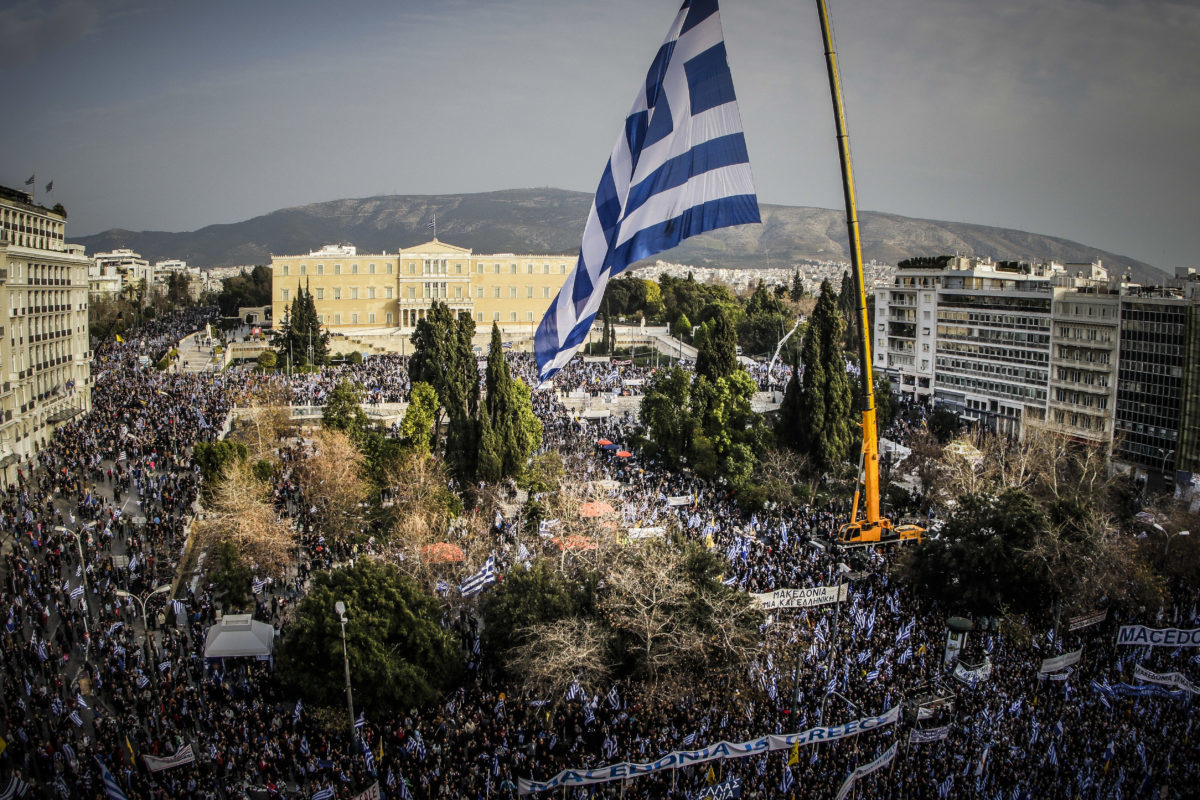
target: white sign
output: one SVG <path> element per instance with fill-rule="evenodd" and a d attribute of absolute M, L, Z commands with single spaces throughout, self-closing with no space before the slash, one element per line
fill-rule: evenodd
<path fill-rule="evenodd" d="M 962 661 L 958 661 L 955 665 L 953 673 L 953 677 L 966 685 L 973 687 L 976 683 L 987 681 L 991 674 L 992 670 L 992 664 L 990 660 L 977 667 L 971 668 L 966 667 Z"/>
<path fill-rule="evenodd" d="M 799 589 L 781 589 L 765 593 L 751 593 L 751 597 L 764 609 L 805 608 L 819 606 L 847 600 L 849 583 L 842 583 L 840 587 L 840 597 L 838 587 L 811 587 Z"/>
<path fill-rule="evenodd" d="M 1107 609 L 1104 610 L 1076 616 L 1069 619 L 1068 631 L 1073 631 L 1084 628 L 1089 627 L 1105 620 L 1107 616 Z"/>
<path fill-rule="evenodd" d="M 1190 629 L 1154 629 L 1138 625 L 1120 627 L 1116 644 L 1121 645 L 1165 646 L 1180 647 L 1200 647 L 1200 628 Z"/>
<path fill-rule="evenodd" d="M 683 496 L 668 496 L 666 502 L 667 506 L 685 506 L 693 504 L 691 496 L 685 495 Z"/>
<path fill-rule="evenodd" d="M 843 784 L 836 796 L 836 800 L 843 800 L 853 787 L 856 780 L 889 764 L 894 758 L 896 754 L 896 746 L 894 742 L 886 752 L 867 765 L 855 769 Z"/>
<path fill-rule="evenodd" d="M 359 794 L 355 796 L 354 800 L 381 800 L 381 796 L 379 783 L 377 782 Z"/>
<path fill-rule="evenodd" d="M 1165 673 L 1156 673 L 1144 668 L 1139 665 L 1135 665 L 1134 674 L 1135 679 L 1157 684 L 1175 687 L 1199 695 L 1200 691 L 1194 683 L 1181 673 L 1177 672 Z"/>
<path fill-rule="evenodd" d="M 160 758 L 147 755 L 142 756 L 148 769 L 152 772 L 164 770 L 192 763 L 196 761 L 190 744 L 178 750 L 174 755 L 164 758 Z"/>
<path fill-rule="evenodd" d="M 915 744 L 939 741 L 947 738 L 950 730 L 950 725 L 926 729 L 911 729 L 908 739 L 908 744 Z"/>
<path fill-rule="evenodd" d="M 1039 669 L 1039 673 L 1047 673 L 1054 672 L 1075 664 L 1079 662 L 1082 652 L 1082 648 L 1075 651 L 1063 654 L 1063 655 L 1043 660 Z"/>
<path fill-rule="evenodd" d="M 628 532 L 628 539 L 644 539 L 664 536 L 667 528 L 659 526 L 655 527 L 629 528 Z"/>

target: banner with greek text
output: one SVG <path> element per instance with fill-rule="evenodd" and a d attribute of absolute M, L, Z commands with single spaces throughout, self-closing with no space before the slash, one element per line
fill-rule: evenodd
<path fill-rule="evenodd" d="M 986 660 L 983 664 L 973 667 L 968 667 L 961 661 L 956 662 L 953 673 L 953 677 L 968 686 L 974 687 L 978 683 L 986 682 L 990 677 L 993 666 L 990 660 Z"/>
<path fill-rule="evenodd" d="M 844 800 L 853 787 L 857 779 L 873 772 L 891 763 L 896 754 L 896 746 L 894 742 L 886 752 L 867 765 L 855 769 L 845 781 L 836 796 L 835 800 Z"/>
<path fill-rule="evenodd" d="M 354 797 L 353 800 L 381 800 L 380 784 L 377 782 L 370 787 Z"/>
<path fill-rule="evenodd" d="M 1053 658 L 1048 658 L 1043 660 L 1039 669 L 1039 673 L 1047 673 L 1054 672 L 1075 664 L 1079 662 L 1082 654 L 1082 648 Z"/>
<path fill-rule="evenodd" d="M 1092 626 L 1105 620 L 1107 616 L 1107 609 L 1104 610 L 1076 616 L 1069 618 L 1068 623 L 1068 631 L 1073 631 Z"/>
<path fill-rule="evenodd" d="M 590 769 L 565 770 L 544 782 L 520 778 L 518 789 L 520 796 L 568 787 L 576 787 L 638 777 L 668 769 L 677 769 L 720 759 L 745 757 L 814 743 L 831 742 L 894 724 L 899 719 L 900 705 L 881 715 L 856 720 L 837 726 L 813 728 L 799 733 L 763 736 L 752 740 L 736 743 L 725 741 L 696 750 L 672 752 L 648 763 L 623 763 Z"/>
<path fill-rule="evenodd" d="M 723 782 L 702 789 L 696 797 L 696 800 L 733 800 L 740 797 L 741 793 L 741 785 L 738 777 L 733 777 Z"/>
<path fill-rule="evenodd" d="M 661 526 L 654 527 L 637 527 L 628 529 L 628 539 L 635 540 L 662 537 L 666 532 L 666 528 Z"/>
<path fill-rule="evenodd" d="M 908 744 L 915 744 L 926 743 L 943 740 L 948 737 L 951 725 L 945 725 L 939 727 L 926 729 L 922 730 L 916 729 L 911 730 L 908 739 Z"/>
<path fill-rule="evenodd" d="M 1135 665 L 1134 674 L 1135 679 L 1157 684 L 1174 687 L 1195 694 L 1200 693 L 1200 691 L 1194 683 L 1181 673 L 1177 672 L 1165 673 L 1158 673 L 1145 669 L 1139 665 Z"/>
<path fill-rule="evenodd" d="M 765 610 L 814 607 L 847 600 L 849 583 L 844 583 L 837 587 L 833 586 L 823 587 L 811 587 L 799 589 L 781 589 L 764 593 L 751 593 L 751 597 Z"/>
<path fill-rule="evenodd" d="M 160 771 L 192 763 L 196 760 L 190 744 L 177 750 L 174 755 L 164 758 L 160 758 L 143 754 L 142 758 L 150 772 Z"/>
<path fill-rule="evenodd" d="M 692 500 L 691 496 L 686 495 L 684 496 L 671 496 L 667 497 L 666 504 L 668 506 L 687 506 L 692 504 Z"/>
<path fill-rule="evenodd" d="M 1155 629 L 1137 625 L 1129 625 L 1120 627 L 1116 644 L 1121 645 L 1149 646 L 1200 647 L 1200 628 L 1188 629 L 1169 628 L 1165 629 Z"/>

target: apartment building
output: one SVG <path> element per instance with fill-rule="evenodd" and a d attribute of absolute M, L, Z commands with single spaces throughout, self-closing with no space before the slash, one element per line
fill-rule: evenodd
<path fill-rule="evenodd" d="M 91 409 L 90 356 L 88 338 L 88 269 L 92 262 L 84 254 L 82 246 L 65 244 L 65 214 L 35 204 L 30 193 L 0 186 L 0 305 L 8 314 L 0 330 L 0 464 L 6 481 L 15 477 L 15 466 L 49 443 L 57 426 Z"/>
<path fill-rule="evenodd" d="M 331 330 L 345 333 L 375 328 L 390 328 L 400 335 L 410 335 L 435 301 L 445 303 L 452 311 L 470 313 L 478 326 L 489 326 L 496 321 L 507 334 L 531 335 L 576 262 L 574 256 L 555 255 L 479 254 L 435 239 L 394 253 L 360 254 L 352 244 L 331 245 L 301 256 L 276 256 L 272 258 L 272 318 L 282 321 L 299 287 L 312 292 L 320 321 Z"/>
<path fill-rule="evenodd" d="M 1052 338 L 1050 388 L 1048 396 L 1048 423 L 1054 429 L 1080 441 L 1107 446 L 1112 440 L 1116 398 L 1120 332 L 1120 289 L 1107 280 L 1107 275 L 1098 264 L 1088 278 L 1056 278 L 1052 316 Z"/>

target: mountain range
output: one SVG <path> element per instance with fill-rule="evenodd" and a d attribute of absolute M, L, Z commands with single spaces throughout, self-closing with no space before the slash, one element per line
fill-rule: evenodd
<path fill-rule="evenodd" d="M 126 246 L 152 261 L 179 258 L 199 267 L 268 264 L 272 254 L 289 255 L 305 253 L 330 243 L 349 242 L 363 253 L 392 252 L 431 239 L 430 223 L 436 214 L 438 239 L 482 253 L 576 253 L 593 195 L 548 187 L 465 194 L 427 195 L 393 195 L 330 201 L 282 209 L 238 223 L 212 225 L 190 232 L 133 231 L 116 229 L 71 239 L 93 253 Z M 959 254 L 1006 260 L 1051 260 L 1067 263 L 1101 260 L 1112 274 L 1130 274 L 1136 282 L 1160 284 L 1168 277 L 1152 265 L 1058 237 L 968 223 L 927 220 L 875 212 L 860 212 L 864 259 L 893 264 L 907 257 Z M 766 204 L 761 205 L 762 224 L 738 226 L 695 237 L 659 257 L 671 262 L 712 267 L 785 267 L 810 261 L 849 261 L 844 211 Z"/>

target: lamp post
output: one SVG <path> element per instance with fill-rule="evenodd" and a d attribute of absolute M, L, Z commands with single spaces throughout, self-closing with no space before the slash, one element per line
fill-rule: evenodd
<path fill-rule="evenodd" d="M 72 535 L 76 541 L 83 587 L 84 622 L 85 636 L 84 660 L 87 660 L 90 641 L 89 623 L 90 613 L 90 603 L 87 582 L 87 575 L 82 548 L 82 531 L 74 531 L 64 526 L 55 526 L 56 531 Z M 81 527 L 85 530 L 90 530 L 96 522 L 88 522 Z"/>
<path fill-rule="evenodd" d="M 350 727 L 350 740 L 353 741 L 355 730 L 355 722 L 347 647 L 345 633 L 345 625 L 347 621 L 344 602 L 339 600 L 335 604 L 335 610 L 339 616 L 343 649 L 346 693 Z"/>
<path fill-rule="evenodd" d="M 170 591 L 171 584 L 162 584 L 144 595 L 140 596 L 121 589 L 116 589 L 115 594 L 119 597 L 131 598 L 139 602 L 141 609 L 144 629 L 147 639 L 150 640 L 150 630 L 148 626 L 148 622 L 146 610 L 146 604 L 150 597 L 163 592 Z"/>

